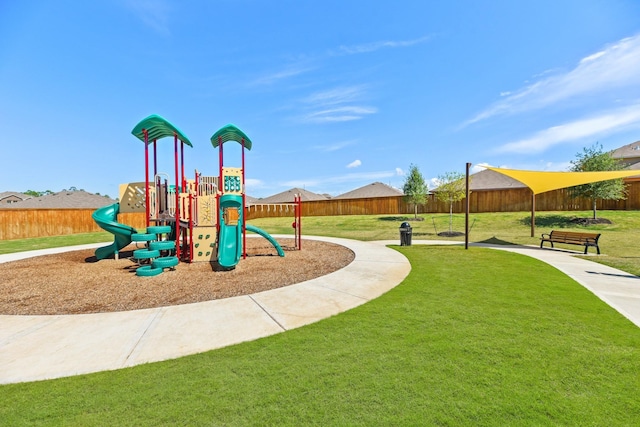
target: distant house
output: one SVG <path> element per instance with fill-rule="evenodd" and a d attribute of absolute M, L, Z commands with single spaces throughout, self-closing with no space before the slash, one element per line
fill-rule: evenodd
<path fill-rule="evenodd" d="M 245 195 L 245 205 L 248 206 L 257 204 L 261 203 L 260 200 L 260 199 L 247 195 Z"/>
<path fill-rule="evenodd" d="M 367 198 L 390 197 L 395 197 L 405 195 L 401 190 L 380 182 L 375 182 L 337 196 L 333 199 L 348 199 Z"/>
<path fill-rule="evenodd" d="M 470 184 L 469 186 L 471 191 L 492 190 L 498 190 L 522 188 L 527 188 L 527 186 L 521 182 L 507 176 L 491 170 L 485 169 L 470 176 Z"/>
<path fill-rule="evenodd" d="M 11 204 L 24 201 L 32 197 L 23 193 L 15 192 L 0 192 L 0 208 L 7 204 Z"/>
<path fill-rule="evenodd" d="M 298 188 L 293 188 L 282 192 L 265 198 L 259 199 L 255 204 L 267 204 L 290 203 L 294 203 L 294 195 L 299 195 L 302 201 L 303 202 L 308 201 L 327 200 L 328 198 L 324 195 L 319 194 L 306 190 Z"/>
<path fill-rule="evenodd" d="M 640 169 L 640 140 L 611 151 L 611 157 L 616 159 L 624 165 L 624 169 L 628 169 L 632 170 L 636 169 Z"/>
<path fill-rule="evenodd" d="M 21 209 L 24 208 L 46 208 L 50 209 L 67 208 L 87 208 L 96 209 L 117 202 L 109 197 L 93 194 L 79 189 L 79 191 L 63 191 L 39 197 L 33 197 L 13 203 L 4 203 L 0 204 L 0 209 L 11 208 Z"/>

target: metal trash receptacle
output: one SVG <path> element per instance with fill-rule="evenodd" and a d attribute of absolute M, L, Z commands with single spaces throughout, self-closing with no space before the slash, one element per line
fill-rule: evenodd
<path fill-rule="evenodd" d="M 403 222 L 400 226 L 399 231 L 400 229 L 400 245 L 403 246 L 411 246 L 412 240 L 412 229 L 411 225 L 407 222 Z"/>

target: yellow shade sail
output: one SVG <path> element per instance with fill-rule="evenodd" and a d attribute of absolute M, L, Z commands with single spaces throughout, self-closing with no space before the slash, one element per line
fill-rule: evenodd
<path fill-rule="evenodd" d="M 593 172 L 558 172 L 536 171 L 520 170 L 486 167 L 488 169 L 507 176 L 516 180 L 524 184 L 532 190 L 533 194 L 537 194 L 558 189 L 591 183 L 640 175 L 640 171 L 636 170 L 603 171 Z"/>

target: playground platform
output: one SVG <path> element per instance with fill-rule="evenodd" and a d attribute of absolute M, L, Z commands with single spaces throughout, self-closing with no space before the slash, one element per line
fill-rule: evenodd
<path fill-rule="evenodd" d="M 349 266 L 328 275 L 294 285 L 251 295 L 191 304 L 123 312 L 76 315 L 29 316 L 0 315 L 0 384 L 41 380 L 116 369 L 181 357 L 267 336 L 312 323 L 360 305 L 381 295 L 401 283 L 410 271 L 410 265 L 405 256 L 385 245 L 398 245 L 398 241 L 363 242 L 343 239 L 312 237 L 316 239 L 344 245 L 355 252 L 355 259 Z M 557 268 L 584 286 L 640 328 L 640 278 L 606 266 L 575 257 L 575 252 L 544 249 L 533 247 L 472 244 L 519 253 L 539 259 Z M 102 244 L 0 255 L 0 263 L 28 257 L 78 249 L 94 248 Z M 452 244 L 452 242 L 414 240 L 413 244 Z"/>

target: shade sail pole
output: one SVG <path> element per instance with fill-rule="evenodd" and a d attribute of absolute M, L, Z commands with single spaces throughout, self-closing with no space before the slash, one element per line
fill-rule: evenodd
<path fill-rule="evenodd" d="M 535 194 L 532 189 L 532 198 L 531 217 L 531 237 L 535 237 Z"/>
<path fill-rule="evenodd" d="M 470 204 L 469 197 L 469 175 L 471 163 L 466 163 L 466 176 L 465 199 L 465 249 L 468 249 L 469 237 L 469 208 Z"/>

